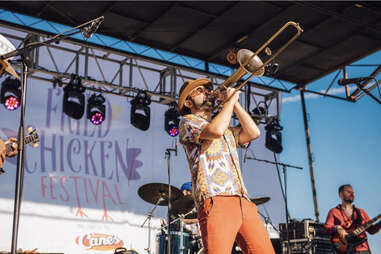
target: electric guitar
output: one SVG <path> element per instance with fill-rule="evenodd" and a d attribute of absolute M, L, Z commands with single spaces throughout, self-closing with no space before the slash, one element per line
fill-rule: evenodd
<path fill-rule="evenodd" d="M 349 254 L 352 252 L 353 248 L 361 244 L 367 240 L 367 237 L 359 237 L 360 234 L 370 227 L 381 218 L 381 214 L 380 214 L 375 217 L 363 225 L 361 225 L 355 229 L 350 231 L 347 231 L 348 235 L 343 239 L 338 236 L 334 236 L 331 240 L 335 249 L 337 253 L 342 254 Z"/>
<path fill-rule="evenodd" d="M 39 144 L 38 143 L 40 140 L 39 136 L 36 130 L 31 128 L 28 128 L 28 134 L 24 139 L 24 144 L 26 144 L 33 143 L 33 147 L 35 147 Z M 8 154 L 12 152 L 13 151 L 12 144 L 13 146 L 13 142 L 6 142 L 5 144 L 6 154 Z M 0 167 L 0 174 L 4 173 L 4 172 Z"/>

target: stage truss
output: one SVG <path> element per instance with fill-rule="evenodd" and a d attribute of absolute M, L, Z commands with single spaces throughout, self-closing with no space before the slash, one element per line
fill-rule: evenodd
<path fill-rule="evenodd" d="M 185 80 L 205 77 L 210 78 L 215 86 L 222 83 L 227 76 L 195 70 L 172 64 L 166 64 L 162 62 L 95 46 L 89 43 L 68 39 L 36 49 L 30 52 L 31 66 L 28 77 L 48 82 L 54 87 L 63 87 L 69 82 L 72 73 L 81 77 L 83 86 L 89 91 L 120 96 L 133 99 L 139 91 L 144 91 L 150 96 L 153 102 L 168 105 L 177 101 L 179 89 Z M 275 108 L 275 114 L 263 118 L 259 123 L 265 123 L 275 117 L 280 119 L 280 92 L 290 92 L 292 87 L 275 88 L 270 85 L 281 80 L 271 79 L 268 85 L 262 78 L 261 80 L 265 84 L 251 82 L 242 89 L 242 103 L 250 112 L 259 105 Z M 50 39 L 48 35 L 24 28 L 8 26 L 1 28 L 0 33 L 14 44 L 17 49 L 31 42 L 40 42 Z M 15 68 L 20 71 L 20 62 L 12 61 Z"/>

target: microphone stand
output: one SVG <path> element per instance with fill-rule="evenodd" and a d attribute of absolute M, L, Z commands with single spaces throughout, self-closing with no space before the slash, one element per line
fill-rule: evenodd
<path fill-rule="evenodd" d="M 287 252 L 289 254 L 291 253 L 290 247 L 289 230 L 289 222 L 290 218 L 288 209 L 287 188 L 287 167 L 289 167 L 302 170 L 304 168 L 284 163 L 277 162 L 275 153 L 274 152 L 274 157 L 275 161 L 276 162 L 262 159 L 258 159 L 254 157 L 245 156 L 246 160 L 254 160 L 267 163 L 270 164 L 276 165 L 279 178 L 280 186 L 282 191 L 282 195 L 285 203 L 286 223 L 285 222 L 286 230 Z M 283 172 L 284 190 L 282 184 L 280 177 L 280 174 L 279 167 L 277 166 L 282 166 L 283 170 Z"/>
<path fill-rule="evenodd" d="M 75 31 L 74 30 L 83 28 L 104 17 L 99 17 L 99 18 L 92 20 L 73 28 L 56 35 L 47 41 L 41 42 L 33 42 L 24 46 L 24 48 L 14 50 L 5 54 L 0 56 L 0 59 L 4 60 L 16 56 L 20 56 L 22 64 L 21 71 L 21 87 L 20 120 L 18 132 L 18 150 L 17 165 L 14 203 L 13 222 L 12 237 L 11 250 L 11 254 L 16 254 L 17 250 L 17 244 L 21 204 L 23 188 L 24 174 L 24 152 L 25 114 L 27 83 L 28 70 L 32 65 L 31 60 L 29 56 L 29 52 L 34 49 L 68 37 L 81 32 L 81 30 Z M 73 33 L 66 34 L 66 33 L 71 32 Z"/>
<path fill-rule="evenodd" d="M 168 208 L 167 221 L 167 225 L 170 225 L 171 223 L 171 214 L 172 210 L 171 199 L 171 184 L 170 177 L 171 167 L 170 162 L 171 152 L 175 152 L 175 156 L 177 156 L 177 143 L 176 141 L 175 148 L 167 148 L 165 154 L 167 159 L 168 169 Z M 168 233 L 167 252 L 169 254 L 171 254 L 171 241 L 170 226 L 168 226 Z"/>

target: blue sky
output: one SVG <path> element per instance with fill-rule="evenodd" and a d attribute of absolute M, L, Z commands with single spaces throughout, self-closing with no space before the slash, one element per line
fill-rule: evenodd
<path fill-rule="evenodd" d="M 381 204 L 380 200 L 381 188 L 380 180 L 381 176 L 381 105 L 368 96 L 364 96 L 357 103 L 352 103 L 322 96 L 312 96 L 306 92 L 306 107 L 308 113 L 311 143 L 314 161 L 314 169 L 320 220 L 324 222 L 329 209 L 337 205 L 340 201 L 336 190 L 341 184 L 350 183 L 354 187 L 355 195 L 355 205 L 366 210 L 371 218 L 381 213 Z M 302 171 L 294 169 L 288 169 L 288 190 L 289 206 L 291 217 L 296 219 L 315 218 L 314 211 L 303 120 L 302 110 L 299 91 L 294 91 L 290 94 L 284 94 L 284 103 L 282 104 L 281 123 L 284 127 L 283 136 L 283 143 L 284 149 L 280 156 L 282 162 L 304 167 Z M 329 75 L 308 85 L 307 89 L 314 90 L 325 90 L 337 72 L 333 72 Z M 348 67 L 348 78 L 370 75 L 376 67 Z M 373 253 L 381 253 L 381 233 L 370 237 L 370 243 Z M 381 64 L 381 51 L 355 63 L 361 64 Z M 335 85 L 336 89 L 332 90 L 336 95 L 345 96 L 344 90 Z M 377 75 L 377 79 L 381 79 L 381 75 Z"/>

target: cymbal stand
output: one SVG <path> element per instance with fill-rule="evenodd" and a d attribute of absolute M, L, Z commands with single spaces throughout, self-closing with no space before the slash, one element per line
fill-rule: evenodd
<path fill-rule="evenodd" d="M 160 202 L 164 201 L 164 198 L 160 197 L 156 203 L 155 204 L 151 211 L 147 214 L 147 217 L 141 226 L 142 227 L 144 227 L 145 224 L 148 220 L 148 247 L 144 249 L 148 252 L 146 253 L 150 254 L 151 252 L 151 221 L 153 213 L 157 207 Z"/>
<path fill-rule="evenodd" d="M 180 223 L 180 254 L 184 254 L 184 246 L 183 242 L 184 236 L 183 237 L 184 222 L 184 218 L 185 216 L 181 214 L 179 215 Z"/>
<path fill-rule="evenodd" d="M 170 225 L 171 223 L 171 213 L 172 209 L 171 200 L 171 188 L 170 175 L 171 169 L 170 160 L 171 152 L 175 152 L 175 156 L 177 156 L 177 141 L 175 144 L 175 148 L 167 148 L 165 154 L 167 159 L 168 169 L 168 208 L 167 221 L 167 225 Z M 171 240 L 170 227 L 168 227 L 168 232 L 167 253 L 170 254 L 171 254 Z"/>
<path fill-rule="evenodd" d="M 258 214 L 262 217 L 266 225 L 266 227 L 269 223 L 273 229 L 279 233 L 279 229 L 276 228 L 272 222 L 270 217 L 268 216 L 266 216 L 258 210 Z"/>

